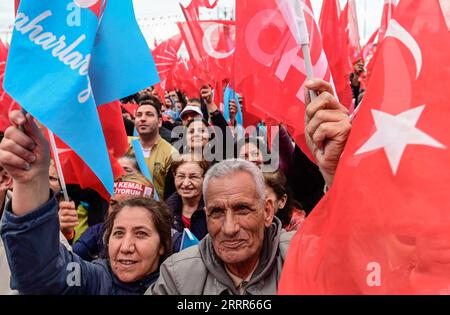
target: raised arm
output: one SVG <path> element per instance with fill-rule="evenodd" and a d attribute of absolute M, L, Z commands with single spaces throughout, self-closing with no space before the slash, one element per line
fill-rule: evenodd
<path fill-rule="evenodd" d="M 7 204 L 1 228 L 1 235 L 4 242 L 13 280 L 13 289 L 18 289 L 21 294 L 71 294 L 75 293 L 90 294 L 102 293 L 101 287 L 108 279 L 108 274 L 98 265 L 87 263 L 65 248 L 60 242 L 60 237 L 58 211 L 59 206 L 52 192 L 50 193 L 48 176 L 50 155 L 48 143 L 30 115 L 24 116 L 20 111 L 12 111 L 9 116 L 13 126 L 6 130 L 4 139 L 0 144 L 0 163 L 12 177 L 14 181 L 12 201 Z"/>
<path fill-rule="evenodd" d="M 49 147 L 46 140 L 30 115 L 16 110 L 11 112 L 9 116 L 10 120 L 13 125 L 6 130 L 4 138 L 0 145 L 0 163 L 11 176 L 14 179 L 12 201 L 12 211 L 18 216 L 23 216 L 46 203 L 49 198 L 49 184 L 48 177 L 50 158 Z"/>

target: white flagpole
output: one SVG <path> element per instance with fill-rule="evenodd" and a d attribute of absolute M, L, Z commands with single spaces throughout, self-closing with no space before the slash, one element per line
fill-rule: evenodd
<path fill-rule="evenodd" d="M 293 34 L 296 41 L 301 47 L 303 53 L 306 71 L 307 75 L 307 79 L 310 80 L 314 78 L 313 69 L 310 52 L 309 41 L 309 34 L 306 23 L 303 6 L 304 6 L 303 0 L 277 0 L 278 6 L 283 15 L 285 20 L 287 23 L 292 34 Z M 310 90 L 309 93 L 311 101 L 316 97 L 316 93 Z"/>
<path fill-rule="evenodd" d="M 70 201 L 68 195 L 64 177 L 61 166 L 58 151 L 55 140 L 54 135 L 52 131 L 48 130 L 49 136 L 54 157 L 57 171 L 59 178 L 61 187 L 63 192 L 64 200 L 68 202 Z"/>

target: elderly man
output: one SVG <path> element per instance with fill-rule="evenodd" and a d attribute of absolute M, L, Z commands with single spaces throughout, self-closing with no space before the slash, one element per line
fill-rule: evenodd
<path fill-rule="evenodd" d="M 213 166 L 205 176 L 203 191 L 208 230 L 209 234 L 199 244 L 170 257 L 162 264 L 159 280 L 145 293 L 171 295 L 175 294 L 190 295 L 247 294 L 256 295 L 275 294 L 284 259 L 293 233 L 282 231 L 280 222 L 274 215 L 274 206 L 271 200 L 265 198 L 265 185 L 262 173 L 254 164 L 243 160 L 227 160 Z"/>

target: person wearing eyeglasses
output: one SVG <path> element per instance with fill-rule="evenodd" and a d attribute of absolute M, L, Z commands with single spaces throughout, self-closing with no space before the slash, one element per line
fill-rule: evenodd
<path fill-rule="evenodd" d="M 182 232 L 184 228 L 188 228 L 195 236 L 199 240 L 203 239 L 207 233 L 206 218 L 204 210 L 204 204 L 202 192 L 204 176 L 209 167 L 209 163 L 198 156 L 191 154 L 184 154 L 173 162 L 172 167 L 176 191 L 165 201 L 173 213 L 174 221 L 174 227 L 177 231 Z"/>

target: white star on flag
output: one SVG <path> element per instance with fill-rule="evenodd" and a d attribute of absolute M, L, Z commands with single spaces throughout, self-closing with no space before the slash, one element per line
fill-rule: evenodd
<path fill-rule="evenodd" d="M 443 149 L 447 148 L 446 147 L 422 131 L 415 127 L 426 105 L 424 105 L 411 109 L 394 116 L 387 113 L 376 110 L 371 110 L 377 130 L 372 136 L 354 155 L 357 155 L 383 148 L 384 150 L 394 175 L 396 175 L 398 168 L 404 152 L 407 145 L 423 145 Z"/>

